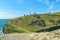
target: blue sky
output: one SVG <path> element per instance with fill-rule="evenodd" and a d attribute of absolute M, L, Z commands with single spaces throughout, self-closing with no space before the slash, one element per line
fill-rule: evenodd
<path fill-rule="evenodd" d="M 0 0 L 0 19 L 9 19 L 21 16 L 25 14 L 27 15 L 28 14 L 31 12 L 33 15 L 33 12 L 41 13 L 45 13 L 51 11 L 52 12 L 56 11 L 60 11 L 60 0 Z"/>

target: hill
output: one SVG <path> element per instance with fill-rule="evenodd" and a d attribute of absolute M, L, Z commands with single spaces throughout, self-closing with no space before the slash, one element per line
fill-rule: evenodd
<path fill-rule="evenodd" d="M 28 15 L 24 15 L 24 16 L 13 19 L 8 22 L 4 25 L 3 32 L 6 33 L 17 33 L 15 32 L 20 33 L 25 33 L 38 32 L 45 32 L 50 31 L 48 32 L 59 29 L 60 27 L 60 15 L 57 14 L 60 14 L 56 12 L 52 14 L 48 13 L 49 14 L 36 14 L 36 13 Z"/>
<path fill-rule="evenodd" d="M 53 14 L 60 15 L 60 12 L 53 12 L 55 13 Z"/>

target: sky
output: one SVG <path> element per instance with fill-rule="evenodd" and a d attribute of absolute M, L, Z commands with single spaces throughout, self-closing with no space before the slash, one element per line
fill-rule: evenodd
<path fill-rule="evenodd" d="M 26 15 L 30 13 L 33 14 L 35 12 L 40 14 L 40 13 L 53 12 L 60 11 L 60 0 L 0 0 L 0 19 L 10 19 L 15 18 L 21 16 L 23 16 L 25 13 Z"/>

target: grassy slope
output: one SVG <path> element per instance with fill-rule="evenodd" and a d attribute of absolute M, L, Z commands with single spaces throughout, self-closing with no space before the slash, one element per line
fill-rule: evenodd
<path fill-rule="evenodd" d="M 55 13 L 53 14 L 60 15 L 60 12 L 53 12 Z"/>
<path fill-rule="evenodd" d="M 51 19 L 56 20 L 58 20 L 60 17 L 59 18 L 60 15 L 56 16 L 53 15 L 59 14 L 57 12 L 54 14 L 47 14 L 39 15 L 42 17 L 38 19 L 36 17 L 32 16 L 27 16 L 16 18 L 10 21 L 10 23 L 15 25 L 19 27 L 27 30 L 31 32 L 35 32 L 42 29 L 49 28 L 57 25 L 52 25 L 52 23 L 48 21 Z M 13 26 L 14 25 L 10 25 L 8 22 L 6 25 L 6 30 L 5 28 L 6 33 L 8 33 L 19 32 L 20 33 L 25 32 L 27 32 L 23 30 Z M 38 26 L 34 26 L 28 25 L 32 22 L 30 21 L 35 21 L 36 20 L 44 20 L 46 24 L 46 26 L 44 27 Z"/>

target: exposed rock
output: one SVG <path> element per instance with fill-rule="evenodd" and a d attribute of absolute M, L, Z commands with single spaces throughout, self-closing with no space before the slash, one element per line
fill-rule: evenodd
<path fill-rule="evenodd" d="M 22 33 L 16 33 L 10 34 L 6 34 L 2 36 L 0 36 L 0 40 L 60 40 L 60 35 L 53 33 L 47 32 L 44 32 L 40 33 L 24 33 L 26 34 Z"/>
<path fill-rule="evenodd" d="M 43 21 L 45 20 L 35 20 L 37 21 L 33 21 L 30 25 L 36 26 L 34 25 L 42 26 L 46 26 L 45 22 Z"/>
<path fill-rule="evenodd" d="M 59 21 L 55 20 L 50 19 L 49 22 L 51 22 L 53 25 L 57 25 L 59 23 L 57 22 Z"/>

